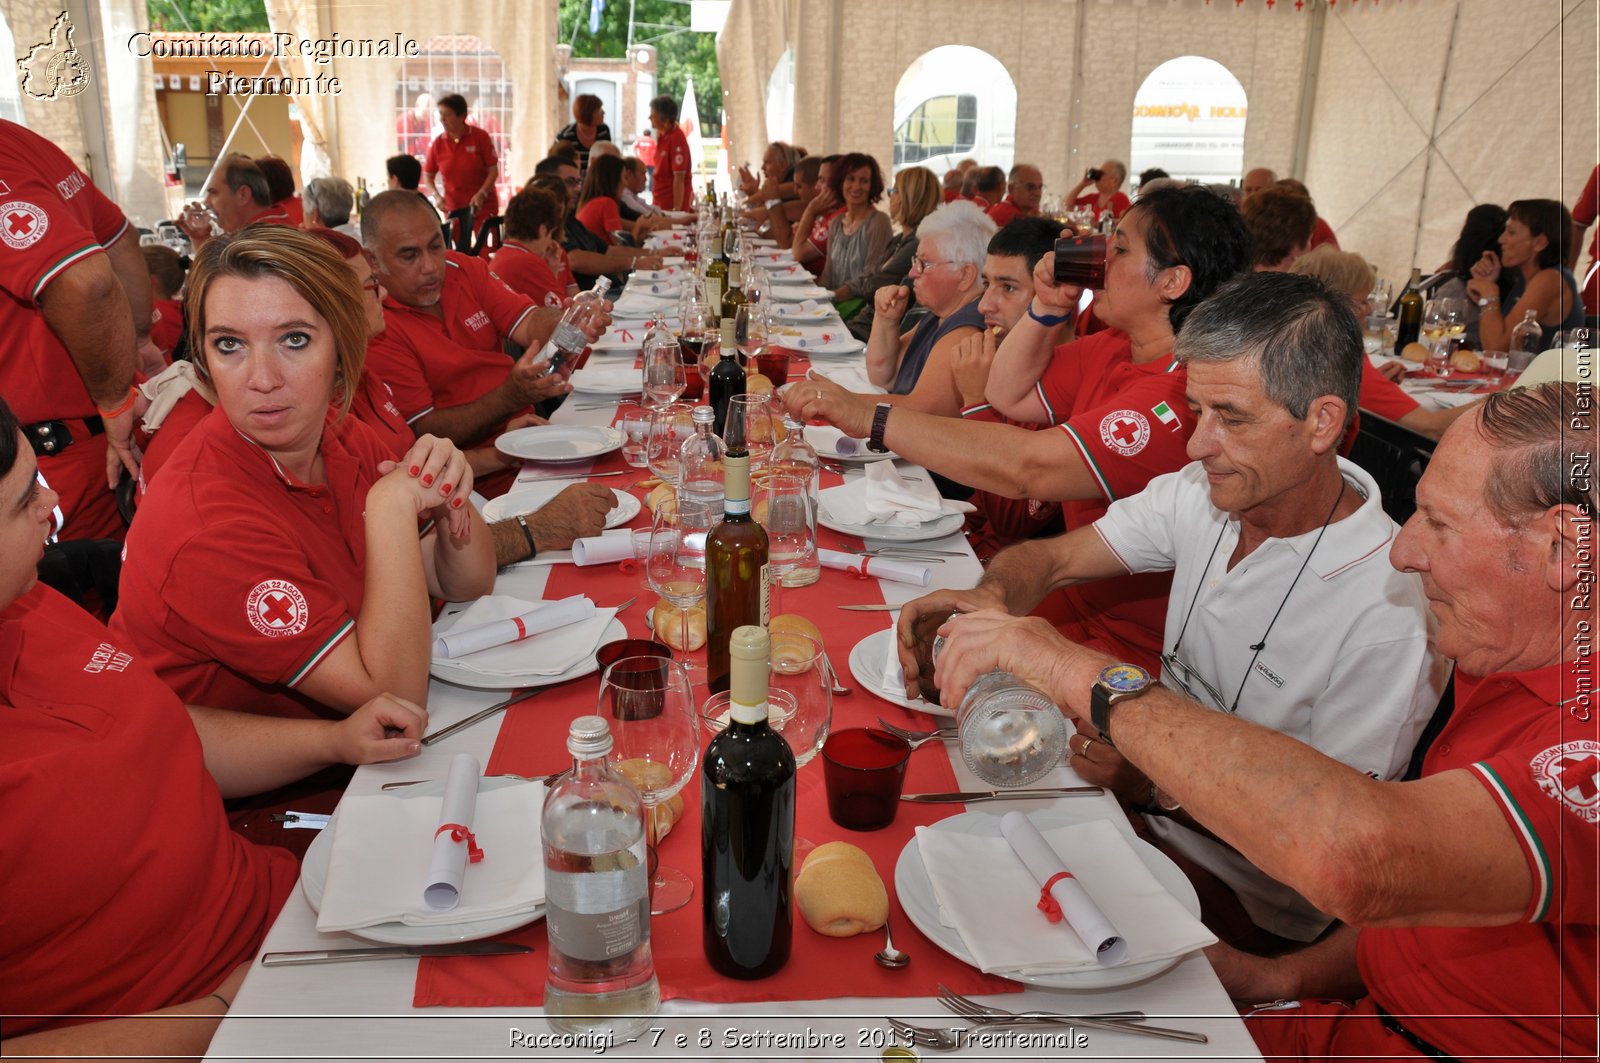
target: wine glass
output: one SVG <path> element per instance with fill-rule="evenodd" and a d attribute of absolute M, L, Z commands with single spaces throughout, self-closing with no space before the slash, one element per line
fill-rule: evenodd
<path fill-rule="evenodd" d="M 769 332 L 768 317 L 764 305 L 747 303 L 737 307 L 734 331 L 736 342 L 744 356 L 747 365 L 757 357 L 767 346 Z"/>
<path fill-rule="evenodd" d="M 1445 341 L 1448 328 L 1447 299 L 1437 298 L 1427 302 L 1421 332 L 1429 352 L 1427 367 L 1430 374 L 1437 377 L 1447 376 L 1449 371 L 1448 345 Z"/>
<path fill-rule="evenodd" d="M 730 397 L 723 435 L 728 439 L 743 438 L 750 457 L 750 467 L 753 472 L 764 468 L 774 445 L 775 425 L 771 403 L 771 392 L 738 394 Z"/>
<path fill-rule="evenodd" d="M 809 477 L 773 469 L 763 480 L 755 495 L 754 511 L 767 532 L 769 544 L 769 565 L 774 586 L 774 614 L 782 611 L 776 606 L 777 586 L 797 587 L 815 583 L 819 576 L 816 535 L 817 517 L 816 500 Z"/>
<path fill-rule="evenodd" d="M 642 373 L 644 394 L 651 404 L 659 407 L 674 403 L 686 390 L 688 381 L 679 344 L 673 341 L 655 343 L 647 346 L 643 352 Z"/>
<path fill-rule="evenodd" d="M 1467 323 L 1467 304 L 1465 299 L 1457 297 L 1445 297 L 1438 301 L 1442 303 L 1441 313 L 1445 326 L 1446 339 L 1452 347 L 1458 345 L 1465 334 Z"/>
<path fill-rule="evenodd" d="M 711 364 L 718 358 L 719 331 L 716 312 L 697 295 L 687 305 L 680 320 L 680 343 L 685 351 L 700 368 L 702 378 L 708 377 Z"/>
<path fill-rule="evenodd" d="M 646 442 L 646 461 L 651 472 L 665 483 L 676 485 L 679 477 L 679 454 L 682 444 L 693 432 L 691 403 L 672 402 L 652 410 L 649 432 Z"/>
<path fill-rule="evenodd" d="M 702 602 L 706 593 L 705 550 L 705 530 L 685 525 L 680 515 L 681 511 L 675 500 L 659 505 L 654 518 L 646 568 L 646 578 L 652 590 L 681 611 L 681 646 L 690 645 L 688 610 Z"/>
<path fill-rule="evenodd" d="M 646 810 L 646 842 L 653 851 L 657 848 L 656 808 L 678 794 L 695 774 L 700 746 L 695 708 L 686 670 L 682 663 L 661 657 L 627 657 L 608 666 L 602 674 L 596 712 L 608 721 L 613 739 L 613 764 L 639 760 L 631 774 Z M 662 866 L 659 860 L 651 891 L 651 915 L 659 915 L 681 908 L 693 895 L 693 881 L 679 870 Z"/>

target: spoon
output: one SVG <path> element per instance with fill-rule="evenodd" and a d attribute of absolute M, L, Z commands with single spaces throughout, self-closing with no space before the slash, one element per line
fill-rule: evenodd
<path fill-rule="evenodd" d="M 904 967 L 910 962 L 911 958 L 908 954 L 896 948 L 893 944 L 889 921 L 887 917 L 884 924 L 885 938 L 885 947 L 874 955 L 874 959 L 880 966 L 891 969 L 896 969 Z"/>

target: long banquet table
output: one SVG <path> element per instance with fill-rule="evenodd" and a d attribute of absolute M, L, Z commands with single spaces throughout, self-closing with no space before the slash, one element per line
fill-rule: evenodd
<path fill-rule="evenodd" d="M 932 998 L 935 987 L 917 976 L 916 956 L 935 957 L 939 948 L 919 933 L 896 904 L 892 907 L 896 944 L 913 955 L 905 997 L 828 997 L 826 986 L 813 993 L 823 999 L 717 1002 L 681 997 L 665 1001 L 657 1018 L 637 1041 L 605 1049 L 540 1042 L 551 1032 L 536 1007 L 414 1007 L 419 961 L 411 959 L 270 968 L 254 965 L 211 1045 L 208 1059 L 312 1059 L 603 1058 L 879 1059 L 893 1040 L 884 1016 L 895 1016 L 928 1026 L 963 1027 Z M 979 998 L 1012 1010 L 1044 1009 L 1077 1014 L 1138 1009 L 1156 1021 L 1206 1033 L 1206 1046 L 1078 1029 L 1075 1049 L 1065 1050 L 1058 1030 L 1042 1047 L 1025 1032 L 978 1031 L 984 1038 L 947 1055 L 957 1058 L 1260 1059 L 1253 1043 L 1203 954 L 1191 953 L 1163 973 L 1132 985 L 1088 990 L 1024 987 L 1022 991 Z M 471 752 L 488 766 L 505 715 L 458 733 L 408 761 L 359 768 L 347 793 L 373 794 L 390 781 L 442 778 L 454 753 Z M 851 578 L 825 570 L 807 609 L 827 634 L 836 628 L 833 603 L 903 602 L 924 592 L 908 584 Z M 357 947 L 366 943 L 350 934 L 320 934 L 303 891 L 296 888 L 265 940 L 263 951 Z M 905 713 L 865 690 L 844 665 L 849 646 L 829 645 L 842 681 L 856 689 L 835 701 L 835 724 L 864 725 L 880 714 L 903 720 Z M 472 690 L 434 680 L 429 693 L 430 730 L 442 727 L 503 697 L 500 692 Z M 981 570 L 959 533 L 922 546 L 965 553 L 934 568 L 934 585 L 971 586 Z M 515 566 L 501 572 L 496 592 L 538 599 L 555 570 L 550 566 Z M 615 408 L 579 392 L 552 419 L 559 424 L 610 424 Z M 662 862 L 687 870 L 698 861 L 698 830 L 684 830 L 663 840 Z M 1070 798 L 1073 815 L 1109 818 L 1129 831 L 1112 798 Z M 840 964 L 868 964 L 881 939 L 870 935 L 838 945 Z M 659 951 L 663 932 L 698 934 L 698 894 L 690 918 L 665 917 L 652 921 Z M 639 603 L 619 616 L 632 636 L 645 636 L 644 609 L 654 598 L 644 589 Z M 1064 802 L 1006 801 L 972 806 L 996 817 L 1011 809 L 1042 810 Z M 797 832 L 819 840 L 851 836 L 825 820 L 797 823 Z M 988 789 L 966 770 L 954 745 L 947 748 L 955 778 L 961 789 Z M 567 684 L 584 692 L 568 708 L 568 719 L 592 704 L 597 678 Z M 912 836 L 903 815 L 889 828 L 896 851 Z M 1064 765 L 1038 785 L 1069 785 L 1079 781 Z M 618 453 L 596 461 L 596 469 L 625 469 Z M 610 364 L 631 364 L 632 353 L 590 356 Z M 623 488 L 634 481 L 623 475 L 598 481 Z M 894 868 L 878 866 L 893 897 Z M 509 712 L 540 712 L 540 698 Z M 696 783 L 683 791 L 687 802 L 699 801 Z M 820 758 L 801 771 L 821 776 Z M 812 934 L 796 914 L 796 935 Z M 565 754 L 555 751 L 548 769 L 553 771 Z M 874 615 L 888 628 L 894 613 Z"/>

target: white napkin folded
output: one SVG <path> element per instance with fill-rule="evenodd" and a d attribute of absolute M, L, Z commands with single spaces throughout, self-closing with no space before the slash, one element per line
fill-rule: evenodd
<path fill-rule="evenodd" d="M 463 626 L 458 622 L 448 633 L 435 638 L 433 653 L 436 659 L 453 659 L 495 647 L 506 645 L 592 618 L 596 611 L 593 601 L 582 595 L 575 595 L 555 602 L 544 604 L 523 614 L 470 626 Z"/>
<path fill-rule="evenodd" d="M 636 351 L 640 349 L 647 331 L 639 324 L 622 324 L 612 326 L 589 346 L 592 351 Z"/>
<path fill-rule="evenodd" d="M 899 659 L 897 647 L 897 631 L 891 628 L 891 637 L 886 640 L 886 657 L 882 664 L 881 686 L 884 691 L 891 694 L 896 698 L 905 699 L 905 681 L 904 668 Z"/>
<path fill-rule="evenodd" d="M 579 567 L 615 563 L 633 558 L 631 529 L 621 528 L 605 532 L 598 536 L 581 538 L 574 541 L 571 550 L 571 558 Z"/>
<path fill-rule="evenodd" d="M 180 400 L 191 390 L 198 391 L 207 402 L 215 407 L 217 398 L 214 388 L 206 381 L 200 378 L 193 362 L 181 359 L 174 362 L 161 372 L 138 386 L 150 404 L 142 419 L 142 426 L 146 432 L 155 432 Z"/>
<path fill-rule="evenodd" d="M 478 786 L 482 772 L 477 758 L 468 753 L 458 753 L 452 758 L 445 785 L 441 809 L 422 898 L 431 910 L 450 911 L 458 905 L 462 882 L 472 854 L 477 847 L 471 832 L 474 823 Z"/>
<path fill-rule="evenodd" d="M 959 933 L 976 966 L 988 973 L 1016 972 L 1039 975 L 1100 968 L 1094 954 L 1064 921 L 1052 924 L 1037 906 L 1041 887 L 1002 836 L 986 837 L 935 828 L 917 827 L 917 845 L 939 904 L 941 921 Z M 1125 838 L 1108 819 L 1045 830 L 1041 835 L 1109 920 L 1124 933 L 1127 950 L 1124 963 L 1137 964 L 1180 956 L 1216 941 L 1216 937 L 1155 879 Z"/>
<path fill-rule="evenodd" d="M 597 609 L 589 618 L 506 645 L 501 645 L 452 659 L 482 675 L 505 677 L 557 675 L 573 667 L 597 649 L 608 625 L 615 615 L 616 609 Z M 457 629 L 486 624 L 521 616 L 546 603 L 499 595 L 490 595 L 479 599 L 448 622 L 438 634 L 447 635 Z"/>
<path fill-rule="evenodd" d="M 628 389 L 638 392 L 642 385 L 640 371 L 630 365 L 587 365 L 571 374 L 570 382 L 574 390 L 610 393 Z"/>
<path fill-rule="evenodd" d="M 501 786 L 478 793 L 471 830 L 484 859 L 466 866 L 455 907 L 442 911 L 430 908 L 422 898 L 443 809 L 441 795 L 400 796 L 392 794 L 346 797 L 335 816 L 330 863 L 317 924 L 319 932 L 335 932 L 397 922 L 413 926 L 438 926 L 525 914 L 532 916 L 545 897 L 542 846 L 537 832 L 546 789 L 541 781 Z"/>
<path fill-rule="evenodd" d="M 682 271 L 675 267 L 671 267 L 655 270 L 634 270 L 629 276 L 630 283 L 639 281 L 650 282 L 655 282 L 679 279 Z"/>
<path fill-rule="evenodd" d="M 823 549 L 818 549 L 818 558 L 822 567 L 840 571 L 847 571 L 853 568 L 870 577 L 906 583 L 926 588 L 931 580 L 931 566 L 877 556 L 873 556 Z"/>
<path fill-rule="evenodd" d="M 824 317 L 832 313 L 833 309 L 831 303 L 822 303 L 814 299 L 805 299 L 800 301 L 772 307 L 772 312 L 775 316 L 789 318 L 801 318 L 809 316 Z"/>
<path fill-rule="evenodd" d="M 675 296 L 661 296 L 628 290 L 624 292 L 612 305 L 611 310 L 614 319 L 640 320 L 657 316 L 666 310 L 675 308 L 677 301 Z"/>
<path fill-rule="evenodd" d="M 810 375 L 827 379 L 854 393 L 879 394 L 887 393 L 887 389 L 871 382 L 865 370 L 859 367 L 846 365 L 837 367 L 831 366 L 826 369 L 813 368 Z"/>
<path fill-rule="evenodd" d="M 1127 957 L 1127 943 L 1072 873 L 1067 871 L 1060 858 L 1044 839 L 1032 822 L 1022 812 L 1010 811 L 1002 819 L 1002 835 L 1041 889 L 1040 903 L 1045 903 L 1045 892 L 1055 902 L 1057 921 L 1065 923 L 1094 956 L 1099 966 L 1119 966 Z"/>
<path fill-rule="evenodd" d="M 769 340 L 774 344 L 798 350 L 817 351 L 852 349 L 862 346 L 860 341 L 842 327 L 837 329 L 814 329 L 802 330 L 798 329 L 770 334 Z"/>
<path fill-rule="evenodd" d="M 905 480 L 892 462 L 885 460 L 866 464 L 864 477 L 848 479 L 845 484 L 821 491 L 820 502 L 838 523 L 856 525 L 876 524 L 915 528 L 947 514 L 963 514 L 974 511 L 972 505 L 942 498 L 929 480 Z"/>
<path fill-rule="evenodd" d="M 770 294 L 771 298 L 784 301 L 825 300 L 830 299 L 832 294 L 830 290 L 817 285 L 800 283 L 801 284 L 775 284 Z"/>

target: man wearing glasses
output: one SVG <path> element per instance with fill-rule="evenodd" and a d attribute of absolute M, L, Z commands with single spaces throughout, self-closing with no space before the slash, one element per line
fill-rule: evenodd
<path fill-rule="evenodd" d="M 1020 216 L 1032 216 L 1038 214 L 1043 188 L 1042 173 L 1037 167 L 1030 164 L 1017 164 L 1009 173 L 1008 194 L 1003 200 L 988 209 L 987 213 L 1001 229 Z"/>
<path fill-rule="evenodd" d="M 1427 647 L 1428 611 L 1420 579 L 1394 570 L 1385 559 L 1398 529 L 1381 507 L 1377 485 L 1365 471 L 1336 455 L 1355 408 L 1362 354 L 1360 331 L 1347 300 L 1308 278 L 1274 273 L 1237 277 L 1194 311 L 1177 339 L 1176 356 L 1187 370 L 1187 407 L 1197 426 L 1188 446 L 1190 465 L 1152 480 L 1142 493 L 1114 502 L 1099 521 L 1061 537 L 1022 544 L 999 554 L 976 590 L 935 592 L 902 609 L 899 648 L 911 681 L 918 670 L 912 651 L 919 618 L 988 608 L 1024 615 L 1052 588 L 1138 572 L 1172 571 L 1160 683 L 1208 708 L 1283 732 L 1376 779 L 1400 778 L 1446 681 L 1445 663 Z M 1085 725 L 1071 741 L 1071 765 L 1086 780 L 1108 786 L 1139 812 L 1149 833 L 1197 881 L 1208 926 L 1226 940 L 1253 950 L 1272 951 L 1317 939 L 1333 920 L 1292 888 L 1274 879 L 1192 819 L 1180 803 Z"/>

